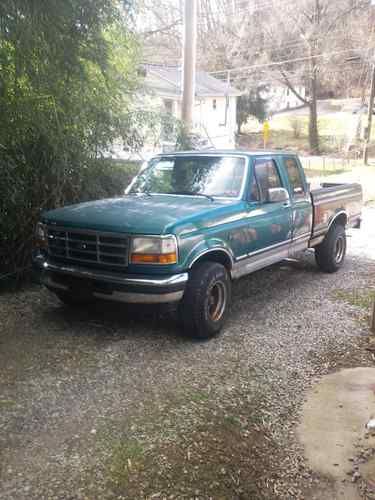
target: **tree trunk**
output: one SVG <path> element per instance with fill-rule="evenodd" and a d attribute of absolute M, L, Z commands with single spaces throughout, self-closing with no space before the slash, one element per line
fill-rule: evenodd
<path fill-rule="evenodd" d="M 310 112 L 309 123 L 309 139 L 310 153 L 314 155 L 319 155 L 320 152 L 319 143 L 318 118 L 317 101 L 318 73 L 317 62 L 314 56 L 319 52 L 318 34 L 321 21 L 321 7 L 320 0 L 315 0 L 315 10 L 313 19 L 314 31 L 310 41 L 310 54 L 311 58 L 310 63 L 310 91 L 309 108 Z"/>
<path fill-rule="evenodd" d="M 319 143 L 318 120 L 317 103 L 317 72 L 314 61 L 312 61 L 312 64 L 310 80 L 310 89 L 309 112 L 309 139 L 310 153 L 317 156 L 320 152 Z"/>
<path fill-rule="evenodd" d="M 313 155 L 319 155 L 320 153 L 319 143 L 318 126 L 317 108 L 316 103 L 312 101 L 309 106 L 309 143 L 310 153 Z"/>

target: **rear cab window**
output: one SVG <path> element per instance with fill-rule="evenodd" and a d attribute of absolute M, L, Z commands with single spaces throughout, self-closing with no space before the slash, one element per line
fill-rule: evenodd
<path fill-rule="evenodd" d="M 273 159 L 265 158 L 256 158 L 254 164 L 252 182 L 250 192 L 250 197 L 251 201 L 266 203 L 269 201 L 269 189 L 276 188 L 280 188 L 284 187 L 282 183 L 279 171 L 276 163 Z"/>
<path fill-rule="evenodd" d="M 294 199 L 300 197 L 304 197 L 306 194 L 306 188 L 299 164 L 297 162 L 296 158 L 290 157 L 284 157 L 283 161 L 286 173 L 288 177 L 291 189 L 291 194 Z"/>

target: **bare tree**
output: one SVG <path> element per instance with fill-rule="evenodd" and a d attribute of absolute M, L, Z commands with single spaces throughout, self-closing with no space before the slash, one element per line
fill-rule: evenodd
<path fill-rule="evenodd" d="M 175 65 L 180 64 L 182 56 L 182 25 L 183 21 L 182 6 L 182 2 L 175 0 L 160 0 L 156 2 L 153 0 L 138 0 L 137 26 L 138 32 L 143 52 L 143 57 L 145 61 L 153 63 Z"/>
<path fill-rule="evenodd" d="M 368 83 L 368 55 L 365 50 L 353 51 L 354 48 L 365 48 L 374 45 L 375 37 L 372 19 L 369 15 L 370 0 L 288 0 L 199 0 L 198 41 L 198 67 L 210 71 L 224 71 L 218 76 L 226 77 L 226 68 L 237 68 L 231 74 L 231 82 L 246 92 L 262 84 L 285 84 L 309 110 L 309 140 L 311 153 L 316 154 L 320 151 L 318 127 L 318 98 L 331 97 L 362 96 Z M 147 61 L 174 64 L 181 64 L 182 30 L 182 0 L 161 0 L 157 3 L 153 0 L 140 0 L 142 14 L 139 29 L 144 49 L 144 57 Z M 236 70 L 246 66 L 257 66 L 247 71 Z M 265 69 L 258 68 L 264 64 L 275 64 Z M 306 88 L 306 93 L 300 93 L 301 86 Z M 337 55 L 323 56 L 334 51 Z"/>
<path fill-rule="evenodd" d="M 331 71 L 339 68 L 345 58 L 351 54 L 350 47 L 356 46 L 353 39 L 346 39 L 346 44 L 338 34 L 344 34 L 343 27 L 348 25 L 356 12 L 369 8 L 369 1 L 343 0 L 301 0 L 296 4 L 284 6 L 281 0 L 274 3 L 274 21 L 268 30 L 269 37 L 274 40 L 278 39 L 281 47 L 286 47 L 281 57 L 281 50 L 270 54 L 270 61 L 276 60 L 292 60 L 296 58 L 296 62 L 288 63 L 277 68 L 284 83 L 299 100 L 309 108 L 309 142 L 311 154 L 318 154 L 320 150 L 319 140 L 317 100 Z M 308 93 L 304 97 L 298 90 L 298 84 L 305 83 Z M 325 53 L 333 53 L 336 48 L 337 58 L 324 57 Z M 290 39 L 297 40 L 294 46 L 288 47 L 287 43 Z M 349 53 L 344 56 L 346 49 Z"/>

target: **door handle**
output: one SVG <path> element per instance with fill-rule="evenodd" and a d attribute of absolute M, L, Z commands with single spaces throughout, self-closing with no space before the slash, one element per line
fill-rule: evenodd
<path fill-rule="evenodd" d="M 283 204 L 283 208 L 289 208 L 291 207 L 291 203 L 289 202 L 284 202 Z"/>

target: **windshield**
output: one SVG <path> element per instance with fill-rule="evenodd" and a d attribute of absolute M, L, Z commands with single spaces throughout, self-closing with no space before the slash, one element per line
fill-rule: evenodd
<path fill-rule="evenodd" d="M 245 171 L 245 159 L 237 157 L 202 156 L 198 157 L 165 157 L 152 160 L 147 168 L 137 176 L 128 193 L 199 195 L 213 197 L 222 197 L 235 198 L 240 195 Z"/>

